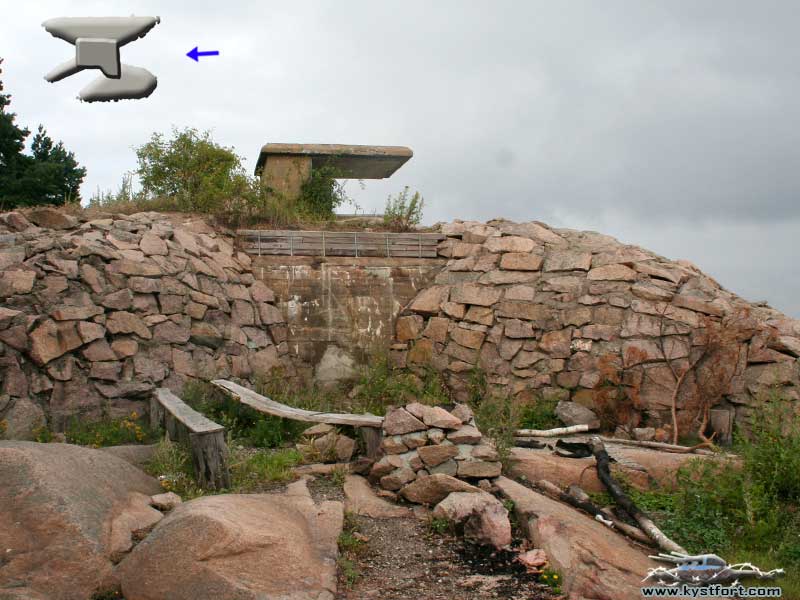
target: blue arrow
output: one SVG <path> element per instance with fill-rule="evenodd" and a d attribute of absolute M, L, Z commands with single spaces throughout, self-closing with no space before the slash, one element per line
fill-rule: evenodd
<path fill-rule="evenodd" d="M 195 61 L 199 63 L 199 57 L 204 56 L 215 56 L 219 55 L 219 51 L 198 51 L 198 47 L 196 47 L 186 54 Z"/>

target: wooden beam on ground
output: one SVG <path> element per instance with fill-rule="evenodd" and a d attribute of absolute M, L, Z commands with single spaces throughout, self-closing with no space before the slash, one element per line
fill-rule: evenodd
<path fill-rule="evenodd" d="M 356 427 L 364 427 L 381 428 L 383 423 L 383 417 L 373 415 L 320 412 L 310 411 L 288 406 L 272 400 L 240 385 L 226 380 L 219 379 L 210 381 L 215 386 L 242 403 L 260 412 L 284 418 L 306 422 L 317 423 L 325 423 L 333 425 L 348 425 Z"/>
<path fill-rule="evenodd" d="M 152 428 L 163 426 L 171 440 L 187 444 L 191 451 L 193 464 L 198 483 L 202 488 L 213 489 L 223 489 L 231 486 L 228 464 L 228 450 L 225 437 L 225 428 L 197 412 L 166 388 L 158 388 L 152 394 L 150 408 L 150 420 Z"/>
<path fill-rule="evenodd" d="M 524 429 L 516 430 L 514 434 L 517 437 L 525 438 L 526 437 L 555 437 L 577 433 L 588 432 L 590 429 L 589 425 L 585 424 L 576 425 L 545 430 Z"/>

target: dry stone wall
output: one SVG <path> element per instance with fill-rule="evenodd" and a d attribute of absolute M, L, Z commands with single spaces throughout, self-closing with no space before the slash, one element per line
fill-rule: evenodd
<path fill-rule="evenodd" d="M 227 239 L 200 221 L 151 213 L 98 216 L 88 221 L 48 208 L 25 213 L 15 212 L 0 215 L 0 420 L 5 421 L 7 437 L 27 438 L 38 422 L 62 430 L 72 416 L 118 416 L 135 410 L 143 414 L 151 390 L 160 385 L 179 393 L 186 380 L 233 377 L 246 382 L 274 368 L 293 369 L 287 357 L 286 328 L 281 311 L 274 306 L 274 293 L 250 273 L 250 257 L 235 251 Z"/>
<path fill-rule="evenodd" d="M 711 373 L 724 384 L 714 419 L 744 418 L 763 395 L 774 390 L 791 399 L 800 400 L 800 323 L 763 304 L 756 306 L 731 293 L 688 261 L 673 261 L 599 233 L 550 228 L 537 222 L 492 221 L 488 223 L 456 222 L 441 226 L 448 238 L 440 245 L 440 254 L 450 259 L 433 284 L 419 292 L 397 319 L 391 354 L 396 366 L 418 368 L 429 364 L 445 374 L 452 390 L 465 396 L 467 381 L 476 366 L 485 373 L 490 389 L 525 403 L 540 397 L 574 401 L 598 411 L 616 407 L 625 392 L 638 425 L 668 426 L 676 373 L 684 372 L 708 346 L 708 332 L 736 328 L 739 333 L 720 373 Z M 682 384 L 677 399 L 679 418 L 688 424 L 694 421 L 701 381 L 691 372 Z"/>
<path fill-rule="evenodd" d="M 462 480 L 476 482 L 500 476 L 502 468 L 498 454 L 493 445 L 484 441 L 481 432 L 477 429 L 471 410 L 465 404 L 458 404 L 450 411 L 438 406 L 428 406 L 416 402 L 388 411 L 383 424 L 381 449 L 384 455 L 372 466 L 369 474 L 370 480 L 389 493 L 395 493 L 412 502 L 436 504 L 451 492 L 477 490 Z"/>

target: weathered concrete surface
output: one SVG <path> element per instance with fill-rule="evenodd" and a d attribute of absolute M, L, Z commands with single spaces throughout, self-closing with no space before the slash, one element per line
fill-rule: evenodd
<path fill-rule="evenodd" d="M 276 304 L 281 310 L 288 326 L 287 334 L 290 353 L 307 365 L 317 365 L 326 357 L 326 364 L 364 363 L 375 348 L 388 348 L 394 335 L 394 321 L 399 312 L 414 298 L 419 290 L 430 285 L 445 261 L 440 259 L 324 257 L 253 257 L 253 275 L 276 293 Z M 331 371 L 326 370 L 326 380 Z"/>

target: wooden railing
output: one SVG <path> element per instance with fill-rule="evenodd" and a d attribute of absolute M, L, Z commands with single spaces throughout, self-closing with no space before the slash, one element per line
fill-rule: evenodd
<path fill-rule="evenodd" d="M 343 232 L 323 231 L 302 231 L 238 230 L 239 247 L 248 254 L 257 255 L 320 256 L 384 257 L 433 258 L 438 257 L 437 246 L 446 237 L 438 233 Z"/>

